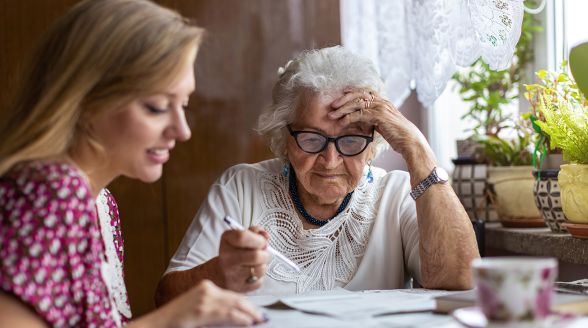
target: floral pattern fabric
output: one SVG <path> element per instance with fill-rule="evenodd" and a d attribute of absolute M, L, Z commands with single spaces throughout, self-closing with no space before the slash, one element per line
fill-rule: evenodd
<path fill-rule="evenodd" d="M 90 194 L 88 186 L 82 174 L 73 166 L 63 163 L 46 163 L 38 161 L 18 163 L 12 170 L 0 178 L 0 288 L 8 294 L 12 294 L 33 308 L 51 327 L 115 327 L 121 324 L 114 319 L 116 308 L 101 273 L 104 260 L 104 246 L 99 227 L 95 203 Z M 122 236 L 117 240 L 122 256 Z"/>

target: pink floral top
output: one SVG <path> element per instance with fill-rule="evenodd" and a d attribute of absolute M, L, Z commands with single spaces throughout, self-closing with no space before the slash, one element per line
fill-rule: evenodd
<path fill-rule="evenodd" d="M 103 277 L 105 253 L 95 202 L 92 198 L 85 179 L 77 169 L 68 164 L 33 161 L 17 164 L 12 170 L 0 178 L 0 287 L 4 292 L 12 294 L 30 306 L 52 327 L 115 327 L 127 320 L 119 313 Z M 117 205 L 111 195 L 107 193 L 112 227 L 120 227 Z M 121 266 L 123 240 L 119 229 L 113 229 L 113 239 Z"/>

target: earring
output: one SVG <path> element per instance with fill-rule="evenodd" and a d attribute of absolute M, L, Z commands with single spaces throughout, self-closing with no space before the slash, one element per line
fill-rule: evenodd
<path fill-rule="evenodd" d="M 369 166 L 369 170 L 367 176 L 368 183 L 372 183 L 374 179 L 373 180 L 373 175 L 371 169 L 371 160 L 368 164 Z"/>
<path fill-rule="evenodd" d="M 286 164 L 284 164 L 283 171 L 283 176 L 286 177 L 288 176 L 288 165 Z"/>

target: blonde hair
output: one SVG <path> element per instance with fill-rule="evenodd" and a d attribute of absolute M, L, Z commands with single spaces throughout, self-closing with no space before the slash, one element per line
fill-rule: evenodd
<path fill-rule="evenodd" d="M 284 162 L 289 163 L 289 159 L 284 153 L 285 144 L 289 134 L 285 126 L 293 121 L 297 108 L 301 102 L 310 98 L 342 93 L 346 87 L 360 88 L 368 88 L 376 92 L 384 99 L 388 99 L 385 90 L 385 82 L 378 74 L 376 69 L 370 59 L 359 54 L 355 54 L 340 46 L 306 51 L 302 52 L 297 58 L 288 62 L 285 66 L 278 69 L 278 79 L 272 91 L 273 104 L 266 108 L 259 117 L 256 130 L 267 142 L 274 154 Z M 372 161 L 390 146 L 379 133 L 375 132 L 374 137 Z"/>
<path fill-rule="evenodd" d="M 178 78 L 187 61 L 195 53 L 205 31 L 177 13 L 146 0 L 85 0 L 72 8 L 56 20 L 45 33 L 29 60 L 24 66 L 11 101 L 6 109 L 0 134 L 0 177 L 19 161 L 72 154 L 80 138 L 84 138 L 98 153 L 104 153 L 103 147 L 93 138 L 90 124 L 94 119 L 113 113 L 123 105 L 143 95 L 161 92 Z"/>

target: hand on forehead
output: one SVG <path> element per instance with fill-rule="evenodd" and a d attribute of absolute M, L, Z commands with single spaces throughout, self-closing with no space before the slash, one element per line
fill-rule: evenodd
<path fill-rule="evenodd" d="M 372 91 L 368 88 L 350 87 L 346 87 L 343 91 L 343 95 L 350 93 L 365 91 L 369 93 L 369 91 Z"/>
<path fill-rule="evenodd" d="M 352 123 L 347 126 L 342 126 L 338 121 L 334 121 L 327 115 L 333 111 L 331 104 L 334 100 L 338 99 L 348 92 L 346 88 L 346 92 L 331 94 L 308 96 L 301 100 L 293 118 L 291 125 L 294 130 L 312 130 L 333 136 L 338 136 L 344 134 L 370 134 L 372 127 L 368 123 L 362 122 L 356 122 Z"/>

